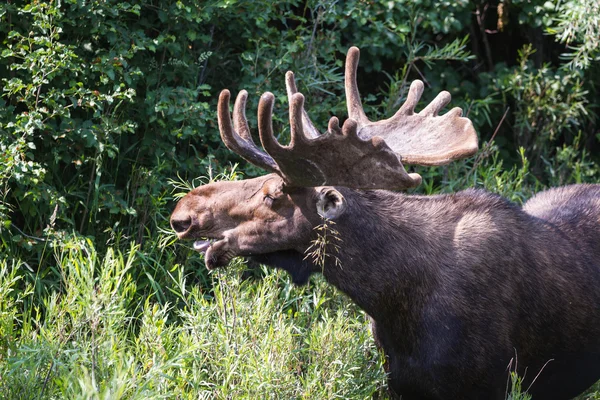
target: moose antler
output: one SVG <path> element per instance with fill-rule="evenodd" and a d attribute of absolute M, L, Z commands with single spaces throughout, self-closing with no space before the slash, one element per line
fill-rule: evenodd
<path fill-rule="evenodd" d="M 268 155 L 258 148 L 252 139 L 245 115 L 247 92 L 242 90 L 235 101 L 232 125 L 229 109 L 229 90 L 222 91 L 218 102 L 218 117 L 221 136 L 226 146 L 251 163 L 278 174 L 291 186 L 308 186 L 335 185 L 366 189 L 404 189 L 420 185 L 421 177 L 417 174 L 408 174 L 402 165 L 402 161 L 423 165 L 439 165 L 474 154 L 477 150 L 477 137 L 470 120 L 460 117 L 461 110 L 457 108 L 442 116 L 438 116 L 439 111 L 450 101 L 450 93 L 442 92 L 420 113 L 414 115 L 414 109 L 423 91 L 423 83 L 417 80 L 411 85 L 406 102 L 392 118 L 376 122 L 369 121 L 363 111 L 356 83 L 356 72 L 359 54 L 358 48 L 353 47 L 349 50 L 346 66 L 346 93 L 350 118 L 340 127 L 337 117 L 330 118 L 328 130 L 325 134 L 320 134 L 304 109 L 304 96 L 297 91 L 292 71 L 286 74 L 286 87 L 289 100 L 291 141 L 287 146 L 280 145 L 273 135 L 272 118 L 274 96 L 268 92 L 262 95 L 259 103 L 258 116 L 260 140 Z"/>
<path fill-rule="evenodd" d="M 230 92 L 226 89 L 220 92 L 217 109 L 218 123 L 221 137 L 225 145 L 232 151 L 239 155 L 247 161 L 268 171 L 281 174 L 277 163 L 268 155 L 263 152 L 257 147 L 252 138 L 245 113 L 247 99 L 248 95 L 247 91 L 243 90 L 238 94 L 234 107 L 234 124 L 232 125 L 229 108 Z"/>
<path fill-rule="evenodd" d="M 478 149 L 477 135 L 471 122 L 468 118 L 461 118 L 462 110 L 456 107 L 440 117 L 438 113 L 452 100 L 449 92 L 443 91 L 437 95 L 435 99 L 420 112 L 415 114 L 415 107 L 421 97 L 424 87 L 423 82 L 416 80 L 412 82 L 405 102 L 392 118 L 375 122 L 371 122 L 364 113 L 357 86 L 356 76 L 360 54 L 358 47 L 352 47 L 348 50 L 345 72 L 345 88 L 349 117 L 357 121 L 360 129 L 359 136 L 365 139 L 377 136 L 382 137 L 391 149 L 400 154 L 404 163 L 431 166 L 447 164 L 452 161 L 470 156 L 476 153 Z"/>
<path fill-rule="evenodd" d="M 403 189 L 418 185 L 422 178 L 417 174 L 407 174 L 398 156 L 378 136 L 365 141 L 357 136 L 357 123 L 349 118 L 340 129 L 337 117 L 330 118 L 329 132 L 311 139 L 304 134 L 303 113 L 304 96 L 299 93 L 293 94 L 290 104 L 291 143 L 287 146 L 280 145 L 273 135 L 272 118 L 274 95 L 268 92 L 262 95 L 259 102 L 258 119 L 260 140 L 267 154 L 260 150 L 252 140 L 245 115 L 246 91 L 240 91 L 235 103 L 233 125 L 229 112 L 229 91 L 223 90 L 219 98 L 218 107 L 218 121 L 222 139 L 228 148 L 248 161 L 269 171 L 279 174 L 289 186 L 307 186 L 335 185 L 359 188 L 376 188 Z"/>

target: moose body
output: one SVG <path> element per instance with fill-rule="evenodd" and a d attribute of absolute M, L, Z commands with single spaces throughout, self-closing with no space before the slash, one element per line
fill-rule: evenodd
<path fill-rule="evenodd" d="M 326 135 L 308 140 L 301 131 L 315 131 L 302 106 L 303 97 L 296 93 L 293 81 L 287 80 L 293 144 L 286 148 L 279 146 L 273 138 L 270 117 L 273 95 L 264 95 L 259 106 L 259 130 L 264 149 L 280 156 L 276 161 L 257 149 L 250 136 L 243 110 L 247 93 L 241 92 L 234 109 L 235 130 L 228 112 L 229 93 L 223 91 L 219 103 L 219 124 L 224 142 L 249 161 L 276 173 L 238 182 L 217 182 L 194 189 L 180 200 L 171 217 L 171 225 L 181 239 L 195 239 L 194 249 L 204 253 L 207 268 L 226 266 L 234 256 L 243 256 L 288 271 L 296 284 L 307 283 L 310 274 L 318 272 L 352 299 L 372 318 L 375 341 L 385 353 L 390 389 L 404 400 L 465 399 L 505 399 L 510 371 L 516 371 L 535 400 L 568 400 L 600 379 L 600 185 L 576 185 L 544 191 L 520 207 L 496 195 L 479 190 L 469 190 L 450 195 L 412 196 L 385 190 L 360 190 L 348 188 L 352 177 L 320 169 L 325 145 L 347 146 L 362 161 L 370 158 L 385 179 L 361 175 L 360 189 L 372 189 L 400 181 L 405 188 L 420 183 L 420 176 L 407 173 L 380 137 L 363 134 L 379 123 L 386 131 L 409 126 L 409 134 L 423 123 L 403 120 L 412 117 L 418 85 L 413 85 L 398 118 L 372 123 L 361 116 L 354 75 L 359 51 L 350 49 L 346 75 L 350 117 L 341 130 L 333 118 Z M 438 118 L 437 113 L 450 99 L 440 95 L 418 115 L 429 132 L 437 134 L 431 119 L 448 119 L 444 124 L 446 131 L 465 133 L 464 145 L 433 155 L 429 150 L 407 157 L 429 166 L 473 154 L 472 129 L 456 111 Z M 315 239 L 315 228 L 327 220 L 335 221 L 340 250 L 328 245 L 324 265 L 316 265 L 305 255 Z M 294 150 L 294 143 L 308 152 L 314 143 L 318 151 L 307 161 L 281 156 Z M 405 131 L 393 133 L 390 142 L 401 139 Z M 331 187 L 310 183 L 323 181 Z"/>
<path fill-rule="evenodd" d="M 391 388 L 405 399 L 505 399 L 508 371 L 513 370 L 525 377 L 524 385 L 536 399 L 569 399 L 580 393 L 600 378 L 600 186 L 572 186 L 542 193 L 528 203 L 524 210 L 500 197 L 481 191 L 470 190 L 453 195 L 417 197 L 382 191 L 368 192 L 341 190 L 350 208 L 335 221 L 343 243 L 339 254 L 341 269 L 329 264 L 322 271 L 327 280 L 345 292 L 372 317 L 375 338 L 388 357 Z"/>

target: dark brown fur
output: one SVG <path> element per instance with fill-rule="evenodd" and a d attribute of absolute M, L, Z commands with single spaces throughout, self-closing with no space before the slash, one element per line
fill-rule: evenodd
<path fill-rule="evenodd" d="M 276 175 L 239 182 L 225 182 L 202 187 L 188 194 L 178 205 L 172 216 L 172 223 L 181 238 L 211 237 L 219 239 L 206 264 L 211 268 L 224 265 L 235 255 L 250 256 L 261 262 L 287 270 L 296 283 L 305 283 L 312 272 L 322 271 L 326 279 L 345 293 L 372 317 L 375 339 L 387 355 L 390 387 L 404 399 L 504 399 L 509 369 L 517 370 L 534 399 L 566 400 L 576 396 L 600 378 L 600 185 L 580 185 L 554 189 L 538 194 L 522 208 L 498 196 L 475 189 L 450 195 L 428 196 L 411 196 L 385 191 L 363 191 L 336 187 L 345 200 L 346 208 L 335 220 L 341 241 L 340 266 L 328 261 L 323 269 L 304 260 L 304 253 L 314 236 L 312 228 L 322 222 L 314 206 L 324 188 L 305 188 L 283 193 Z"/>

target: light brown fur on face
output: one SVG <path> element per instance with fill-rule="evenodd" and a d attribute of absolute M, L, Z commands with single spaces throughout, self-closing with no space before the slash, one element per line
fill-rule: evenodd
<path fill-rule="evenodd" d="M 317 197 L 315 188 L 300 188 L 284 193 L 282 178 L 274 174 L 265 176 L 238 182 L 219 182 L 194 189 L 178 203 L 171 217 L 171 222 L 180 239 L 193 239 L 201 251 L 206 253 L 206 265 L 210 269 L 225 265 L 235 256 L 249 256 L 284 250 L 296 250 L 302 252 L 310 241 L 313 226 L 320 220 L 315 207 L 310 207 L 310 200 Z M 199 243 L 209 247 L 204 248 Z M 206 244 L 209 239 L 211 244 Z"/>

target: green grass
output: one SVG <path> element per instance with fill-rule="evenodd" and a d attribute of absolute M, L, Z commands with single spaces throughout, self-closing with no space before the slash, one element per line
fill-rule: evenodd
<path fill-rule="evenodd" d="M 134 277 L 144 256 L 135 246 L 126 255 L 109 249 L 103 258 L 95 250 L 90 241 L 74 239 L 55 252 L 56 273 L 60 275 L 60 285 L 38 292 L 34 285 L 40 281 L 25 282 L 17 273 L 26 266 L 15 261 L 2 261 L 0 272 L 0 321 L 2 344 L 0 355 L 0 398 L 132 399 L 143 398 L 221 399 L 290 398 L 370 398 L 374 395 L 383 396 L 386 389 L 381 355 L 375 348 L 364 314 L 343 296 L 319 278 L 306 287 L 294 287 L 282 272 L 261 271 L 262 279 L 241 279 L 242 264 L 238 262 L 231 268 L 213 273 L 213 291 L 203 292 L 200 285 L 188 284 L 179 272 L 182 267 L 172 270 L 172 286 L 163 288 L 180 300 L 176 304 L 159 302 L 154 295 L 140 296 Z"/>

